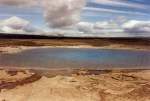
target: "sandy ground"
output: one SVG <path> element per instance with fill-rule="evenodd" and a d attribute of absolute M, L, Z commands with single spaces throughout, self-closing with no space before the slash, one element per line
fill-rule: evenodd
<path fill-rule="evenodd" d="M 128 50 L 133 50 L 146 51 L 150 51 L 146 49 L 141 49 L 143 48 L 139 49 L 137 48 L 123 47 L 119 46 L 121 47 L 115 45 L 107 46 L 99 47 L 95 47 L 87 45 L 79 45 L 77 46 L 37 46 L 39 47 L 35 46 L 12 46 L 0 47 L 0 53 L 5 54 L 11 54 L 21 52 L 25 50 L 29 50 L 39 48 L 85 48 L 100 49 L 113 49 Z"/>
<path fill-rule="evenodd" d="M 56 75 L 51 77 L 44 75 L 46 76 L 44 76 L 39 73 L 31 71 L 26 70 L 26 71 L 22 70 L 18 71 L 14 70 L 1 70 L 0 73 L 0 101 L 150 101 L 150 70 L 125 71 L 117 71 L 105 72 L 97 74 L 89 74 L 88 71 L 80 71 L 77 73 L 73 73 L 70 75 Z"/>
<path fill-rule="evenodd" d="M 86 46 L 81 45 L 79 46 L 37 46 L 39 47 L 33 46 L 12 46 L 0 47 L 0 53 L 5 54 L 11 54 L 21 52 L 27 50 L 29 50 L 39 48 L 99 48 L 97 47 L 88 46 L 84 45 Z"/>
<path fill-rule="evenodd" d="M 28 50 L 37 48 L 39 47 L 33 47 L 19 46 L 9 46 L 5 47 L 0 47 L 0 53 L 5 54 L 11 54 L 21 52 L 25 50 Z"/>

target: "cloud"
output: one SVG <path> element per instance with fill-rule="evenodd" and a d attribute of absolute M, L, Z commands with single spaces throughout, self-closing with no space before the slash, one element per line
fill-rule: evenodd
<path fill-rule="evenodd" d="M 44 34 L 46 35 L 57 36 L 61 36 L 64 37 L 62 36 L 76 37 L 80 37 L 84 35 L 84 33 L 77 30 L 69 29 L 54 29 L 52 30 L 49 32 Z"/>
<path fill-rule="evenodd" d="M 60 29 L 51 29 L 51 31 L 46 34 L 48 35 L 62 36 L 77 37 L 109 37 L 150 37 L 150 21 L 146 21 L 128 20 L 124 20 L 120 22 L 121 21 L 113 21 L 109 20 L 111 21 L 99 21 L 94 23 L 92 22 L 80 22 L 75 25 Z M 119 19 L 122 19 L 122 17 L 120 18 L 119 16 Z"/>
<path fill-rule="evenodd" d="M 115 29 L 119 27 L 117 23 L 112 21 L 105 21 L 101 22 L 96 22 L 94 26 L 95 29 Z"/>
<path fill-rule="evenodd" d="M 118 24 L 112 21 L 100 21 L 95 23 L 87 22 L 81 22 L 75 25 L 77 26 L 75 26 L 77 29 L 78 30 L 85 33 L 91 33 L 89 34 L 93 33 L 96 34 L 100 33 L 98 34 L 113 32 L 120 32 L 121 30 Z"/>
<path fill-rule="evenodd" d="M 48 31 L 47 33 L 40 30 L 39 30 L 33 26 L 32 26 L 30 22 L 24 19 L 17 17 L 13 17 L 0 21 L 0 31 L 2 32 L 9 33 L 26 34 L 35 34 L 40 35 L 38 34 L 47 35 L 61 36 L 78 37 L 83 37 L 87 36 L 92 37 L 132 37 L 145 36 L 149 36 L 150 38 L 150 21 L 141 21 L 135 20 L 123 21 L 122 24 L 120 22 L 119 24 L 115 21 L 99 21 L 94 23 L 92 22 L 80 22 L 72 26 L 67 27 L 59 29 L 53 29 L 52 27 L 51 31 Z M 146 33 L 148 34 L 145 34 Z"/>
<path fill-rule="evenodd" d="M 38 31 L 38 29 L 36 29 L 36 28 L 32 26 L 30 22 L 24 19 L 14 16 L 14 17 L 9 18 L 1 21 L 0 24 L 1 31 L 7 33 L 18 33 L 22 34 L 33 33 Z"/>
<path fill-rule="evenodd" d="M 122 25 L 123 28 L 125 32 L 130 33 L 136 33 L 134 34 L 138 33 L 142 33 L 140 34 L 145 33 L 149 33 L 150 35 L 150 21 L 139 21 L 135 20 L 131 20 L 127 22 Z"/>
<path fill-rule="evenodd" d="M 145 16 L 149 15 L 149 14 L 141 12 L 136 11 L 138 12 L 134 11 L 126 11 L 117 9 L 103 8 L 87 7 L 85 7 L 84 10 L 87 11 L 99 13 L 104 12 L 111 13 L 122 14 L 135 15 L 145 15 Z"/>
<path fill-rule="evenodd" d="M 93 23 L 85 22 L 79 22 L 76 26 L 77 29 L 82 32 L 87 33 L 92 33 L 94 29 L 93 30 L 94 24 Z"/>
<path fill-rule="evenodd" d="M 0 5 L 4 5 L 15 6 L 21 6 L 19 7 L 24 6 L 33 6 L 37 5 L 38 1 L 36 0 L 0 0 Z"/>
<path fill-rule="evenodd" d="M 43 3 L 44 15 L 45 18 L 47 23 L 50 27 L 57 28 L 62 27 L 69 26 L 76 23 L 80 21 L 80 15 L 81 11 L 85 4 L 85 0 L 42 0 Z"/>
<path fill-rule="evenodd" d="M 6 5 L 18 7 L 18 6 L 21 7 L 32 6 L 30 7 L 36 6 L 40 6 L 40 8 L 42 4 L 42 6 L 44 14 L 44 16 L 48 25 L 49 26 L 55 28 L 63 27 L 68 26 L 69 26 L 76 23 L 80 21 L 80 14 L 82 9 L 85 5 L 86 0 L 0 0 L 0 5 Z M 40 3 L 41 5 L 39 5 Z"/>
<path fill-rule="evenodd" d="M 93 2 L 105 5 L 113 6 L 120 7 L 124 7 L 137 8 L 144 9 L 148 7 L 147 5 L 146 7 L 146 5 L 133 2 L 130 2 L 126 0 L 91 0 L 91 2 Z"/>
<path fill-rule="evenodd" d="M 137 37 L 141 36 L 150 37 L 150 21 L 140 21 L 134 20 L 130 20 L 128 21 L 124 21 L 121 23 L 119 23 L 115 21 L 99 21 L 94 23 L 86 22 L 81 22 L 79 23 L 75 26 L 79 32 L 82 32 L 82 37 L 83 35 L 83 34 L 87 36 L 105 37 Z"/>

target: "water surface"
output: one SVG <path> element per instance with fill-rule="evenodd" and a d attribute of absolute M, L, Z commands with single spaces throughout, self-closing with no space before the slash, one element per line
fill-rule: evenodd
<path fill-rule="evenodd" d="M 54 68 L 52 69 L 61 68 L 92 68 L 101 69 L 120 68 L 149 68 L 150 66 L 150 51 L 134 51 L 124 50 L 96 49 L 88 49 L 84 48 L 80 49 L 64 48 L 37 48 L 39 49 L 35 49 L 23 51 L 19 53 L 11 54 L 1 54 L 0 57 L 0 66 L 13 67 L 13 66 L 18 67 L 27 67 L 36 68 L 40 67 L 45 68 Z"/>

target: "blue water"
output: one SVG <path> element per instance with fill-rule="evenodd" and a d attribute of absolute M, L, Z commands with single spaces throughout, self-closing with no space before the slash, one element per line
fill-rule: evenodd
<path fill-rule="evenodd" d="M 21 53 L 11 54 L 1 54 L 0 57 L 0 66 L 4 66 L 11 67 L 16 66 L 14 67 L 19 67 L 42 68 L 91 68 L 102 69 L 121 68 L 149 68 L 150 70 L 150 51 L 137 51 L 121 50 L 117 50 L 97 49 L 84 49 L 86 48 L 81 49 L 61 48 L 44 48 L 40 49 L 41 48 L 38 49 L 28 50 L 20 52 Z"/>

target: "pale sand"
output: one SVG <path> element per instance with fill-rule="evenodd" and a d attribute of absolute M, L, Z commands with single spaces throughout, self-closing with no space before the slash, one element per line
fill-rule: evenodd
<path fill-rule="evenodd" d="M 80 45 L 76 46 L 37 46 L 39 47 L 33 46 L 12 46 L 0 47 L 0 54 L 12 54 L 21 52 L 26 50 L 30 50 L 40 48 L 84 48 L 99 49 L 113 49 L 128 50 L 133 50 L 137 51 L 135 50 L 140 51 L 149 51 L 149 50 L 141 48 L 135 48 L 127 47 L 123 47 L 114 45 L 99 47 L 95 47 L 87 45 Z"/>
<path fill-rule="evenodd" d="M 9 46 L 7 47 L 0 47 L 0 53 L 3 54 L 11 54 L 21 52 L 25 50 L 28 50 L 38 48 L 36 47 L 32 47 L 18 46 L 13 47 L 15 46 Z"/>
<path fill-rule="evenodd" d="M 150 101 L 150 70 L 139 70 L 141 71 L 125 72 L 112 72 L 96 75 L 84 75 L 83 76 L 84 72 L 80 73 L 83 75 L 77 75 L 75 74 L 71 76 L 59 76 L 59 75 L 50 78 L 43 76 L 39 79 L 31 83 L 28 83 L 23 85 L 19 85 L 13 88 L 9 89 L 2 89 L 0 95 L 0 101 Z M 16 77 L 22 75 L 23 75 L 22 78 L 26 78 L 26 76 L 21 72 L 17 73 Z M 1 73 L 0 81 L 1 79 L 5 80 Z M 30 72 L 27 72 L 26 75 L 30 76 Z M 2 71 L 5 76 L 7 77 L 4 71 Z M 9 79 L 12 83 L 12 81 L 9 76 Z M 13 75 L 12 78 L 14 77 Z"/>
<path fill-rule="evenodd" d="M 35 49 L 40 48 L 86 48 L 84 47 L 88 48 L 92 48 L 93 47 L 85 46 L 64 46 L 66 47 L 62 46 L 37 46 L 39 47 L 31 46 L 33 47 L 29 46 L 8 46 L 6 47 L 0 47 L 0 53 L 5 54 L 12 54 L 21 52 L 27 50 Z"/>

